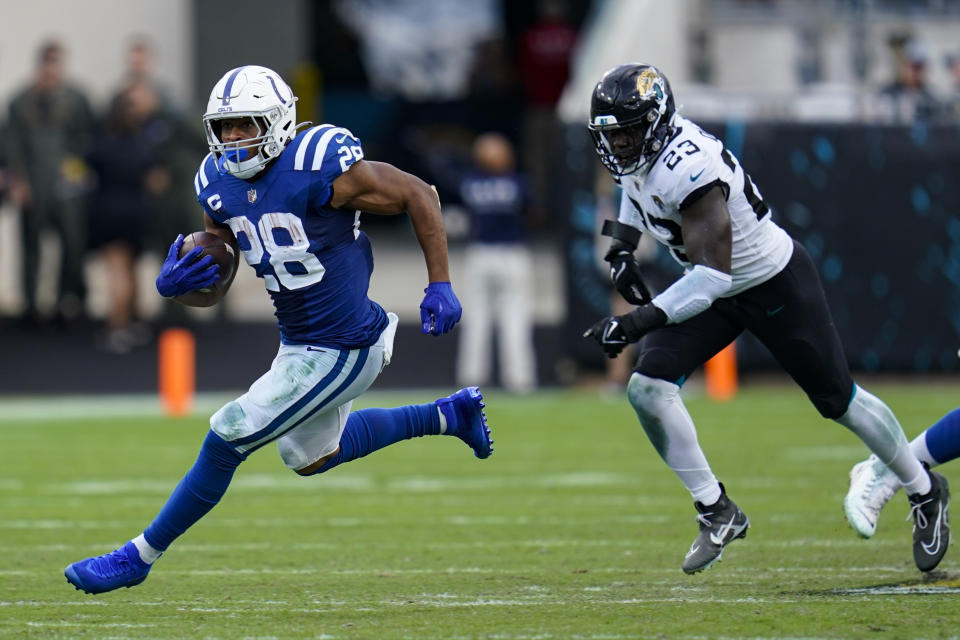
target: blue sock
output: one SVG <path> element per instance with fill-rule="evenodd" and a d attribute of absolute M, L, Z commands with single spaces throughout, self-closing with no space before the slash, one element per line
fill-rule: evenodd
<path fill-rule="evenodd" d="M 960 407 L 950 412 L 926 430 L 925 443 L 930 454 L 940 465 L 960 457 Z"/>
<path fill-rule="evenodd" d="M 315 472 L 320 474 L 340 464 L 362 457 L 387 446 L 403 440 L 415 437 L 440 434 L 440 421 L 436 404 L 413 405 L 390 409 L 365 409 L 350 413 L 340 441 L 340 451 Z"/>
<path fill-rule="evenodd" d="M 145 540 L 158 551 L 165 551 L 173 541 L 214 507 L 224 495 L 236 469 L 245 457 L 238 453 L 222 438 L 210 430 L 200 450 L 197 460 L 175 489 L 162 509 L 150 526 L 144 532 Z"/>

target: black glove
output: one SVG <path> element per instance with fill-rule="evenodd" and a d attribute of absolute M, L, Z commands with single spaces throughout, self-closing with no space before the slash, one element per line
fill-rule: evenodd
<path fill-rule="evenodd" d="M 643 281 L 640 266 L 633 253 L 633 249 L 629 244 L 615 238 L 604 258 L 610 265 L 610 277 L 613 284 L 622 297 L 631 304 L 639 306 L 649 303 L 652 297 L 647 287 Z"/>
<path fill-rule="evenodd" d="M 636 342 L 649 332 L 666 324 L 667 316 L 660 308 L 650 304 L 646 304 L 624 315 L 607 317 L 600 320 L 584 333 L 583 337 L 593 337 L 602 348 L 608 358 L 614 358 L 621 353 L 628 344 Z"/>

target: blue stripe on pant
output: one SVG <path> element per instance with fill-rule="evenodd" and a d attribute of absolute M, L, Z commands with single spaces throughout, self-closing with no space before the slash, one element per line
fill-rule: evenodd
<path fill-rule="evenodd" d="M 358 356 L 346 377 L 335 389 L 320 402 L 299 418 L 293 419 L 297 414 L 333 385 L 345 367 L 350 351 L 341 351 L 341 355 L 332 371 L 299 400 L 275 419 L 264 429 L 251 436 L 230 443 L 243 445 L 235 448 L 246 455 L 275 440 L 320 412 L 336 399 L 350 386 L 363 370 L 369 354 L 369 347 L 358 351 Z"/>

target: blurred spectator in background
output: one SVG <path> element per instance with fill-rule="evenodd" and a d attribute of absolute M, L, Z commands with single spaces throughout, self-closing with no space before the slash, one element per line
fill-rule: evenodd
<path fill-rule="evenodd" d="M 461 328 L 457 364 L 458 382 L 467 385 L 487 384 L 491 374 L 491 339 L 495 324 L 497 329 L 501 383 L 509 392 L 526 393 L 536 389 L 536 375 L 533 342 L 533 259 L 527 245 L 525 218 L 529 208 L 528 187 L 523 177 L 515 171 L 515 158 L 511 143 L 500 133 L 489 132 L 478 136 L 473 145 L 474 170 L 468 173 L 461 182 L 461 197 L 469 216 L 469 244 L 465 253 L 465 277 L 464 314 Z"/>
<path fill-rule="evenodd" d="M 135 100 L 149 92 L 152 109 L 143 126 L 143 141 L 162 151 L 162 157 L 157 160 L 165 175 L 166 189 L 149 189 L 156 214 L 149 217 L 143 231 L 143 240 L 147 248 L 156 248 L 164 254 L 172 239 L 185 229 L 202 229 L 202 216 L 197 208 L 191 187 L 196 170 L 196 157 L 208 152 L 199 119 L 187 120 L 180 107 L 173 100 L 167 87 L 157 79 L 155 72 L 155 48 L 146 36 L 136 36 L 129 42 L 126 52 L 126 73 L 112 101 L 116 111 L 119 101 L 127 101 L 132 90 Z M 182 310 L 182 305 L 172 304 L 171 308 Z M 158 182 L 151 181 L 154 187 L 160 186 Z"/>
<path fill-rule="evenodd" d="M 130 43 L 127 50 L 127 61 L 128 81 L 147 81 L 153 83 L 154 65 L 154 55 L 153 48 L 149 42 L 143 37 L 135 37 Z"/>
<path fill-rule="evenodd" d="M 149 85 L 159 100 L 159 108 L 165 111 L 175 109 L 166 89 L 155 77 L 155 54 L 153 44 L 144 36 L 135 36 L 130 40 L 125 53 L 126 58 L 125 62 L 126 70 L 120 87 L 114 97 L 114 101 L 122 97 L 126 88 L 137 83 L 145 83 Z"/>
<path fill-rule="evenodd" d="M 470 145 L 477 132 L 503 129 L 515 120 L 518 107 L 504 92 L 511 81 L 511 67 L 504 59 L 502 6 L 499 0 L 403 0 L 337 0 L 334 5 L 335 14 L 356 36 L 360 46 L 360 56 L 374 96 L 383 104 L 389 104 L 376 126 L 389 142 L 377 150 L 378 157 L 437 184 L 441 199 L 455 198 L 461 172 L 454 167 L 466 164 Z M 351 122 L 348 117 L 344 124 L 365 135 L 358 127 L 370 127 L 369 123 Z"/>
<path fill-rule="evenodd" d="M 960 123 L 960 50 L 947 54 L 946 62 L 952 81 L 951 87 L 948 92 L 944 106 L 944 115 L 947 122 Z"/>
<path fill-rule="evenodd" d="M 939 107 L 938 101 L 928 86 L 927 67 L 929 57 L 926 45 L 916 38 L 896 35 L 890 38 L 889 43 L 894 60 L 896 74 L 894 80 L 882 89 L 873 107 L 875 111 L 873 119 L 884 123 L 909 124 L 916 122 L 930 122 L 938 115 Z"/>
<path fill-rule="evenodd" d="M 193 195 L 192 183 L 196 170 L 196 158 L 208 152 L 199 119 L 192 121 L 185 118 L 181 109 L 173 100 L 167 87 L 157 79 L 155 71 L 156 54 L 154 45 L 147 36 L 137 35 L 129 41 L 125 51 L 125 72 L 119 88 L 111 101 L 112 114 L 128 113 L 130 101 L 144 105 L 149 102 L 151 106 L 149 114 L 144 113 L 141 124 L 128 127 L 127 143 L 139 150 L 152 148 L 156 152 L 155 164 L 141 181 L 146 190 L 143 196 L 149 199 L 151 214 L 142 216 L 138 223 L 139 244 L 135 253 L 139 255 L 142 250 L 152 250 L 164 255 L 170 243 L 182 230 L 203 229 L 202 218 Z M 108 331 L 105 344 L 109 350 L 124 352 L 124 345 L 137 345 L 150 336 L 145 326 L 134 322 L 131 331 Z M 185 306 L 165 300 L 163 314 L 166 321 L 183 322 L 186 317 Z M 217 314 L 223 314 L 223 305 L 217 307 Z M 119 150 L 118 142 L 114 139 L 113 148 Z M 110 319 L 107 326 L 114 327 L 115 321 Z"/>
<path fill-rule="evenodd" d="M 107 318 L 107 328 L 101 344 L 109 352 L 123 353 L 148 342 L 151 336 L 146 325 L 136 322 L 135 311 L 137 290 L 136 261 L 143 249 L 148 226 L 158 214 L 156 201 L 171 189 L 171 172 L 164 166 L 169 154 L 165 149 L 171 136 L 171 126 L 160 110 L 160 97 L 152 84 L 142 78 L 133 80 L 114 99 L 88 156 L 88 161 L 97 181 L 97 187 L 91 200 L 88 215 L 90 248 L 99 251 L 108 271 L 110 299 Z"/>
<path fill-rule="evenodd" d="M 393 0 L 339 0 L 336 5 L 337 14 L 357 35 L 362 47 L 362 58 L 373 89 L 384 94 L 399 96 L 411 101 L 436 101 L 460 99 L 466 96 L 477 45 L 492 38 L 499 31 L 500 11 L 497 0 L 406 0 L 400 3 Z"/>
<path fill-rule="evenodd" d="M 557 174 L 556 159 L 562 156 L 560 152 L 562 138 L 560 125 L 556 113 L 556 105 L 570 76 L 570 62 L 576 44 L 577 30 L 565 20 L 566 3 L 562 0 L 538 0 L 539 19 L 520 35 L 518 51 L 520 72 L 527 102 L 524 115 L 523 132 L 523 155 L 525 171 L 529 177 L 537 211 L 538 222 L 544 220 L 544 206 L 548 212 L 558 206 L 553 197 L 557 186 L 551 182 Z"/>
<path fill-rule="evenodd" d="M 2 206 L 6 200 L 9 181 L 7 155 L 7 150 L 5 145 L 0 142 L 0 206 Z M 7 140 L 8 135 L 7 130 L 7 126 L 5 122 L 0 121 L 0 141 Z"/>
<path fill-rule="evenodd" d="M 497 34 L 477 44 L 469 76 L 469 96 L 471 100 L 490 103 L 489 108 L 497 108 L 497 101 L 513 102 L 516 89 L 516 76 L 505 37 L 501 34 Z"/>
<path fill-rule="evenodd" d="M 10 199 L 20 211 L 23 239 L 25 318 L 32 322 L 40 319 L 37 303 L 37 291 L 41 232 L 51 228 L 58 233 L 61 247 L 60 273 L 56 287 L 54 315 L 59 319 L 74 319 L 83 313 L 85 293 L 83 266 L 85 243 L 85 228 L 81 198 L 86 187 L 86 169 L 81 157 L 89 144 L 94 120 L 88 100 L 81 91 L 65 82 L 65 52 L 60 42 L 52 41 L 42 45 L 38 52 L 36 73 L 32 82 L 14 96 L 9 107 L 7 152 L 10 174 Z"/>

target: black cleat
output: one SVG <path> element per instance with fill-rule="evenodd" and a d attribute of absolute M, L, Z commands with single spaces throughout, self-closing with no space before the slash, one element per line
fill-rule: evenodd
<path fill-rule="evenodd" d="M 919 570 L 926 572 L 933 570 L 941 561 L 947 550 L 950 540 L 950 535 L 948 515 L 950 493 L 948 481 L 943 475 L 929 470 L 928 466 L 924 463 L 931 480 L 931 490 L 925 495 L 915 494 L 909 496 L 911 507 L 910 516 L 914 519 L 913 536 L 913 553 L 915 562 Z"/>
<path fill-rule="evenodd" d="M 700 528 L 700 532 L 687 553 L 681 569 L 686 573 L 691 574 L 707 569 L 720 558 L 726 545 L 736 539 L 745 538 L 749 523 L 749 519 L 735 503 L 726 496 L 725 489 L 721 483 L 721 497 L 716 503 L 706 506 L 699 502 L 694 502 L 698 513 L 697 518 Z"/>

